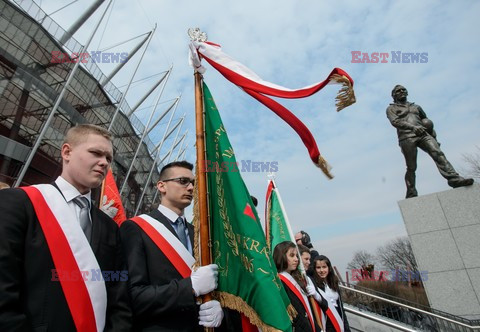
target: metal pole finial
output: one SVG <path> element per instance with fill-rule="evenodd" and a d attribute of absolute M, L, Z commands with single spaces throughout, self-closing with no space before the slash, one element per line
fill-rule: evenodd
<path fill-rule="evenodd" d="M 200 28 L 196 27 L 198 28 L 189 28 L 188 30 L 188 34 L 192 42 L 193 41 L 203 42 L 207 41 L 207 35 L 206 33 L 201 31 Z"/>

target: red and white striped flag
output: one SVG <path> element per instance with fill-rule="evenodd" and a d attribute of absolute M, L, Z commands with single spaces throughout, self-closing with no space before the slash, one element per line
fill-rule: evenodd
<path fill-rule="evenodd" d="M 314 138 L 309 130 L 295 115 L 282 105 L 267 96 L 266 95 L 283 98 L 302 98 L 310 96 L 319 91 L 328 84 L 336 83 L 343 85 L 336 98 L 336 106 L 338 111 L 354 103 L 355 99 L 353 87 L 353 79 L 343 70 L 339 68 L 334 68 L 324 81 L 298 89 L 290 89 L 264 80 L 251 70 L 226 54 L 222 52 L 220 45 L 209 42 L 204 42 L 194 41 L 190 44 L 191 56 L 191 62 L 197 71 L 202 72 L 205 69 L 201 66 L 200 59 L 204 59 L 230 81 L 241 88 L 247 93 L 269 108 L 290 125 L 295 130 L 302 140 L 305 145 L 314 164 L 321 168 L 327 177 L 334 178 L 330 173 L 330 167 L 324 158 L 321 156 Z"/>

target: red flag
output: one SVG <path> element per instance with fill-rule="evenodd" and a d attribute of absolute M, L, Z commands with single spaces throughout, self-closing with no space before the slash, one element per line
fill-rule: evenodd
<path fill-rule="evenodd" d="M 126 216 L 124 208 L 122 204 L 120 195 L 112 172 L 110 168 L 103 182 L 102 187 L 102 191 L 100 203 L 100 209 L 108 215 L 120 226 L 122 222 L 126 220 Z"/>

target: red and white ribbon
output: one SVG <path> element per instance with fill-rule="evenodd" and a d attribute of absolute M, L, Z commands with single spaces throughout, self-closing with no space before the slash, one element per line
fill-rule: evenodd
<path fill-rule="evenodd" d="M 325 80 L 299 89 L 290 89 L 264 80 L 246 66 L 240 63 L 221 51 L 220 45 L 209 42 L 203 42 L 193 41 L 190 45 L 190 61 L 196 70 L 203 73 L 204 69 L 201 65 L 200 59 L 204 59 L 230 81 L 241 88 L 247 93 L 269 108 L 290 125 L 295 130 L 302 140 L 306 147 L 312 160 L 329 178 L 334 177 L 329 173 L 330 167 L 326 161 L 321 156 L 314 138 L 306 126 L 292 113 L 287 109 L 266 95 L 284 98 L 302 98 L 307 97 L 319 91 L 328 84 L 333 83 L 339 83 L 343 85 L 337 97 L 337 109 L 338 111 L 354 103 L 355 99 L 353 88 L 353 80 L 346 72 L 339 68 L 334 68 Z"/>

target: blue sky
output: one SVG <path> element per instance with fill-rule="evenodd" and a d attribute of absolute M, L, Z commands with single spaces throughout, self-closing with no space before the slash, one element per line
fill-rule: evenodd
<path fill-rule="evenodd" d="M 357 103 L 339 113 L 335 111 L 334 98 L 339 86 L 332 85 L 306 99 L 281 101 L 308 126 L 316 139 L 320 151 L 333 167 L 334 179 L 329 181 L 312 163 L 301 141 L 293 131 L 270 111 L 234 86 L 208 65 L 204 78 L 214 97 L 238 160 L 278 161 L 277 183 L 294 231 L 302 229 L 310 233 L 315 247 L 343 271 L 356 250 L 362 249 L 373 252 L 380 245 L 406 233 L 397 203 L 405 194 L 403 157 L 398 147 L 396 133 L 384 114 L 390 101 L 393 85 L 402 84 L 409 90 L 409 100 L 418 103 L 433 121 L 443 151 L 457 170 L 467 167 L 461 155 L 475 152 L 480 143 L 480 96 L 477 82 L 480 75 L 478 33 L 479 27 L 480 2 L 476 1 L 323 1 L 207 1 L 194 3 L 190 1 L 116 1 L 106 29 L 102 26 L 90 49 L 95 50 L 126 40 L 153 28 L 154 23 L 158 24 L 157 32 L 136 77 L 144 77 L 167 70 L 173 63 L 173 71 L 162 98 L 162 102 L 183 94 L 176 115 L 187 114 L 185 128 L 189 129 L 187 158 L 193 161 L 195 157 L 193 144 L 194 122 L 193 71 L 188 65 L 188 27 L 199 27 L 208 34 L 209 40 L 222 45 L 223 51 L 254 70 L 264 79 L 289 88 L 298 88 L 323 80 L 335 66 L 345 70 L 354 78 Z M 419 151 L 417 178 L 417 189 L 421 195 L 450 189 L 428 156 Z M 263 215 L 267 173 L 244 172 L 243 177 L 252 194 L 260 199 L 259 214 Z M 64 27 L 70 27 L 75 16 L 89 6 L 92 1 L 80 0 L 52 17 Z M 352 51 L 390 53 L 389 63 L 352 63 Z M 428 53 L 428 63 L 391 63 L 391 51 Z M 132 106 L 154 80 L 135 85 L 126 96 Z M 116 86 L 126 85 L 138 57 L 113 79 Z M 74 37 L 84 43 L 100 13 L 96 13 Z M 48 14 L 70 1 L 41 1 L 42 6 Z M 131 42 L 114 48 L 114 52 L 129 52 L 135 43 Z M 162 137 L 166 119 L 152 136 L 154 140 Z M 107 73 L 112 69 L 112 65 L 102 63 L 102 69 Z M 147 107 L 153 103 L 153 96 L 143 104 Z M 145 109 L 138 116 L 145 118 L 149 109 Z"/>

